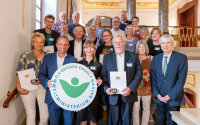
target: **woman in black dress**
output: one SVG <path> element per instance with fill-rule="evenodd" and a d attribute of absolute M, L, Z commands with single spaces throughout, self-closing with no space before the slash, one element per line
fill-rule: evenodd
<path fill-rule="evenodd" d="M 96 60 L 95 53 L 95 46 L 93 42 L 89 40 L 88 40 L 84 43 L 83 48 L 83 60 L 79 61 L 78 63 L 82 64 L 90 69 L 94 74 L 96 78 L 97 86 L 98 86 L 96 95 L 93 101 L 89 106 L 84 109 L 80 110 L 82 111 L 77 112 L 77 121 L 80 122 L 81 125 L 87 125 L 87 121 L 90 121 L 90 125 L 96 125 L 98 120 L 102 114 L 102 108 L 101 104 L 100 89 L 102 83 L 102 79 L 101 81 L 100 77 L 102 65 Z"/>

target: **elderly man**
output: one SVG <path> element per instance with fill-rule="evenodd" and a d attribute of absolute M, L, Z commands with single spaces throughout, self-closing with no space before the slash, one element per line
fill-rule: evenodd
<path fill-rule="evenodd" d="M 69 41 L 73 40 L 73 37 L 68 34 L 68 24 L 64 23 L 61 25 L 61 34 L 59 35 L 67 37 Z"/>
<path fill-rule="evenodd" d="M 186 80 L 187 72 L 188 68 L 187 57 L 183 54 L 173 51 L 174 45 L 174 41 L 173 37 L 167 34 L 168 35 L 164 35 L 160 38 L 159 42 L 163 51 L 164 52 L 154 57 L 152 61 L 151 68 L 151 81 L 153 91 L 153 95 L 156 101 L 157 117 L 157 125 L 175 125 L 175 122 L 172 121 L 170 111 L 179 111 L 180 109 L 180 105 L 181 105 L 185 104 L 184 97 L 184 90 L 183 88 Z"/>
<path fill-rule="evenodd" d="M 65 64 L 72 63 L 78 62 L 77 61 L 74 57 L 67 53 L 67 51 L 69 47 L 69 43 L 68 39 L 64 36 L 60 37 L 59 37 L 56 44 L 57 50 L 57 52 L 49 54 L 48 54 L 45 56 L 40 69 L 39 75 L 39 79 L 42 85 L 46 90 L 45 104 L 46 102 L 48 106 L 48 108 L 50 119 L 50 125 L 60 125 L 61 123 L 61 115 L 63 115 L 64 121 L 64 125 L 74 125 L 73 121 L 73 117 L 74 113 L 70 111 L 65 110 L 59 107 L 54 101 L 50 93 L 49 87 L 51 87 L 51 79 L 56 70 Z"/>
<path fill-rule="evenodd" d="M 132 21 L 129 21 L 127 18 L 127 12 L 124 10 L 122 10 L 120 14 L 121 21 L 119 26 L 119 30 L 120 29 L 124 31 L 127 25 L 132 24 Z"/>
<path fill-rule="evenodd" d="M 75 40 L 75 36 L 73 32 L 75 27 L 77 26 L 81 26 L 83 29 L 84 33 L 85 33 L 85 30 L 84 25 L 83 27 L 80 23 L 79 25 L 80 14 L 78 12 L 74 12 L 72 15 L 72 17 L 73 23 L 68 25 L 68 32 Z M 87 36 L 84 34 L 84 38 L 85 37 Z"/>
<path fill-rule="evenodd" d="M 64 23 L 66 23 L 67 16 L 65 12 L 60 12 L 59 15 L 59 20 L 53 25 L 52 29 L 57 32 L 60 33 L 61 33 L 61 25 Z"/>
<path fill-rule="evenodd" d="M 75 39 L 71 41 L 70 42 L 70 47 L 68 53 L 75 57 L 75 59 L 76 57 L 78 61 L 82 60 L 83 49 L 83 45 L 85 41 L 86 40 L 82 40 L 83 34 L 84 36 L 84 28 L 81 26 L 76 26 L 74 29 L 73 34 L 75 35 Z"/>
<path fill-rule="evenodd" d="M 47 15 L 46 17 L 45 15 L 44 25 L 45 23 L 45 28 L 39 29 L 34 31 L 34 33 L 37 32 L 43 33 L 46 39 L 45 44 L 45 46 L 54 46 L 54 50 L 56 51 L 56 42 L 58 38 L 60 35 L 59 33 L 53 30 L 52 31 L 52 27 L 54 24 L 55 17 L 52 15 Z"/>
<path fill-rule="evenodd" d="M 101 74 L 104 85 L 104 90 L 108 96 L 108 104 L 109 102 L 108 111 L 108 125 L 119 125 L 121 121 L 121 125 L 128 125 L 132 124 L 131 119 L 132 121 L 132 110 L 134 101 L 137 101 L 137 93 L 136 91 L 139 85 L 142 78 L 142 71 L 139 59 L 137 55 L 137 54 L 130 52 L 125 51 L 125 41 L 122 36 L 118 35 L 115 36 L 113 40 L 113 44 L 114 48 L 115 51 L 108 54 L 104 56 L 102 72 Z M 112 90 L 116 90 L 115 88 L 111 88 L 111 77 L 113 77 L 109 74 L 112 72 L 117 72 L 117 73 L 121 72 L 125 72 L 126 76 L 126 83 L 122 83 L 127 85 L 126 86 L 121 92 L 121 94 L 118 94 Z"/>
<path fill-rule="evenodd" d="M 112 21 L 113 23 L 113 29 L 111 29 L 111 31 L 114 38 L 116 35 L 120 35 L 124 37 L 125 39 L 124 32 L 124 31 L 120 29 L 119 28 L 120 22 L 120 18 L 117 16 L 115 16 Z"/>

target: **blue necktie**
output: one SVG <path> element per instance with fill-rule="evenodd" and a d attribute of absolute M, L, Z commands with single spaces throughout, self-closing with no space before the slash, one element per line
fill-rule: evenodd
<path fill-rule="evenodd" d="M 169 57 L 165 56 L 164 55 L 164 59 L 163 70 L 163 75 L 165 76 L 167 68 L 167 58 Z"/>

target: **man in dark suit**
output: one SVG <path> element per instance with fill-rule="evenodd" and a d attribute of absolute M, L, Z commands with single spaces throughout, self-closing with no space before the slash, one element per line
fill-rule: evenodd
<path fill-rule="evenodd" d="M 51 79 L 56 70 L 65 64 L 72 63 L 78 62 L 77 61 L 74 57 L 67 53 L 67 51 L 69 47 L 69 42 L 67 38 L 63 36 L 61 37 L 59 37 L 56 44 L 57 50 L 57 52 L 49 54 L 48 54 L 45 56 L 40 69 L 39 75 L 39 79 L 41 83 L 46 90 L 45 103 L 47 103 L 48 107 L 49 114 L 50 118 L 50 124 L 53 125 L 60 125 L 61 120 L 61 116 L 63 113 L 64 121 L 64 125 L 73 125 L 73 117 L 74 113 L 72 111 L 68 111 L 61 108 L 54 102 L 50 93 L 49 87 L 51 87 Z"/>
<path fill-rule="evenodd" d="M 139 59 L 137 55 L 131 52 L 129 52 L 125 51 L 125 41 L 122 36 L 118 35 L 116 35 L 113 40 L 114 52 L 112 52 L 104 56 L 102 72 L 102 74 L 101 74 L 104 86 L 104 90 L 108 96 L 108 103 L 109 101 L 108 109 L 108 124 L 111 125 L 119 125 L 121 121 L 121 125 L 128 125 L 132 124 L 132 109 L 134 101 L 137 101 L 137 95 L 136 91 L 139 85 L 142 78 L 142 71 Z M 126 75 L 127 85 L 127 87 L 122 90 L 121 94 L 117 94 L 111 91 L 115 89 L 110 87 L 111 85 L 110 81 L 111 79 L 110 72 L 114 72 L 112 71 L 125 71 Z"/>
<path fill-rule="evenodd" d="M 46 39 L 45 42 L 45 46 L 54 46 L 54 51 L 56 51 L 56 42 L 58 38 L 60 35 L 58 32 L 52 30 L 53 24 L 54 26 L 55 17 L 52 15 L 47 15 L 46 17 L 45 15 L 44 25 L 45 23 L 45 28 L 39 29 L 34 31 L 34 33 L 37 32 L 43 33 Z"/>
<path fill-rule="evenodd" d="M 183 54 L 173 51 L 174 45 L 174 41 L 173 37 L 167 34 L 168 35 L 164 35 L 160 38 L 159 42 L 163 51 L 164 52 L 154 57 L 152 61 L 151 68 L 151 82 L 153 91 L 153 95 L 156 101 L 157 117 L 157 125 L 175 125 L 175 122 L 172 121 L 170 111 L 179 111 L 180 109 L 180 105 L 184 105 L 185 104 L 184 97 L 184 87 L 183 89 L 186 80 L 187 72 L 188 68 L 187 57 Z"/>
<path fill-rule="evenodd" d="M 85 41 L 85 40 L 82 39 L 82 38 L 84 34 L 84 30 L 82 26 L 76 26 L 74 29 L 73 34 L 74 32 L 75 38 L 75 39 L 70 41 L 69 44 L 70 42 L 70 47 L 68 51 L 69 55 L 70 54 L 76 58 L 77 58 L 78 61 L 82 60 L 83 49 L 83 45 Z"/>

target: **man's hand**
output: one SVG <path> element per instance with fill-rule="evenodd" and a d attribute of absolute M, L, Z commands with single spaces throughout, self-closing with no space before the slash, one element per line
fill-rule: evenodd
<path fill-rule="evenodd" d="M 97 80 L 96 80 L 98 88 L 101 84 L 102 86 L 102 80 L 99 76 Z"/>
<path fill-rule="evenodd" d="M 108 88 L 106 91 L 107 95 L 115 95 L 117 93 L 112 93 L 111 90 L 115 88 Z"/>
<path fill-rule="evenodd" d="M 48 80 L 48 84 L 47 82 L 48 85 L 47 85 L 50 89 L 52 87 L 52 83 L 53 81 L 52 80 Z"/>
<path fill-rule="evenodd" d="M 131 89 L 127 87 L 126 88 L 122 90 L 122 94 L 120 95 L 127 96 L 131 94 Z"/>
<path fill-rule="evenodd" d="M 166 103 L 172 99 L 167 95 L 164 97 L 163 98 Z"/>
<path fill-rule="evenodd" d="M 29 91 L 23 88 L 19 87 L 17 87 L 18 92 L 22 95 L 26 95 L 30 92 Z"/>
<path fill-rule="evenodd" d="M 167 102 L 164 98 L 164 96 L 163 98 L 160 94 L 156 96 L 158 97 L 157 98 L 161 101 L 165 103 L 167 103 Z"/>
<path fill-rule="evenodd" d="M 40 83 L 39 79 L 37 78 L 36 77 L 37 82 L 36 83 L 32 83 L 32 85 L 39 85 Z"/>

